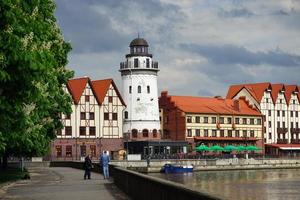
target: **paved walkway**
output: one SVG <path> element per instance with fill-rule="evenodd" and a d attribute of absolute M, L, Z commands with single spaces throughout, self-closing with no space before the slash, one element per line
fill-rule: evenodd
<path fill-rule="evenodd" d="M 92 180 L 83 180 L 83 170 L 81 170 L 70 168 L 62 168 L 56 167 L 54 168 L 33 168 L 29 169 L 31 176 L 31 180 L 23 180 L 3 187 L 0 192 L 0 199 L 7 200 L 7 199 L 38 200 L 56 200 L 60 199 L 67 200 L 126 200 L 129 198 L 115 186 L 111 180 L 104 180 L 101 174 L 92 173 Z"/>

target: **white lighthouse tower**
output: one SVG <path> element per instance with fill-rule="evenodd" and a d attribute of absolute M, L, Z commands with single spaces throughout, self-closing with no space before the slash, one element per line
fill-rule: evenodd
<path fill-rule="evenodd" d="M 130 133 L 130 139 L 135 140 L 143 140 L 160 139 L 160 124 L 159 117 L 158 94 L 157 84 L 158 64 L 152 60 L 152 54 L 149 53 L 148 48 L 149 46 L 146 40 L 138 37 L 130 42 L 130 53 L 126 55 L 126 61 L 120 63 L 120 70 L 122 78 L 123 88 L 123 97 L 127 106 L 124 112 L 124 116 L 123 131 L 126 133 Z"/>

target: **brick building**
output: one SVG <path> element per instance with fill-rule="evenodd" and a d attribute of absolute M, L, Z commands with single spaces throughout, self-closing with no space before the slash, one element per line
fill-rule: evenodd
<path fill-rule="evenodd" d="M 65 91 L 70 94 L 73 100 L 71 115 L 66 116 L 62 114 L 61 119 L 64 126 L 62 130 L 58 131 L 56 139 L 51 144 L 51 154 L 52 160 L 78 160 L 87 155 L 87 154 L 91 154 L 93 159 L 98 159 L 101 151 L 106 150 L 112 155 L 123 149 L 123 131 L 122 127 L 123 123 L 123 118 L 122 113 L 125 107 L 125 104 L 113 80 L 111 79 L 91 81 L 88 77 L 74 79 L 69 80 Z"/>
<path fill-rule="evenodd" d="M 248 104 L 250 103 L 243 98 L 234 100 L 228 99 L 223 99 L 220 97 L 211 98 L 182 96 L 169 96 L 167 92 L 162 92 L 159 101 L 159 105 L 162 111 L 162 121 L 163 137 L 175 140 L 185 140 L 189 142 L 190 148 L 194 148 L 196 144 L 203 143 L 209 146 L 217 144 L 221 146 L 230 145 L 254 145 L 258 147 L 263 147 L 263 141 L 262 136 L 263 132 L 262 123 L 262 116 L 256 108 Z"/>

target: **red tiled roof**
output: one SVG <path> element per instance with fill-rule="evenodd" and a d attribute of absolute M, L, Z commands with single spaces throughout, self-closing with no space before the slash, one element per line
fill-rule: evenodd
<path fill-rule="evenodd" d="M 271 91 L 271 95 L 273 103 L 275 104 L 278 97 L 278 95 L 281 90 L 285 90 L 285 98 L 288 105 L 290 102 L 291 96 L 293 92 L 297 91 L 297 93 L 299 91 L 300 87 L 300 86 L 294 85 L 285 85 L 281 83 L 277 84 L 272 84 L 267 82 L 265 83 L 255 83 L 251 84 L 231 85 L 229 89 L 226 98 L 231 99 L 235 97 L 244 87 L 258 103 L 260 103 L 264 94 L 264 92 L 268 89 L 272 90 Z M 300 102 L 300 94 L 298 93 L 298 99 Z"/>
<path fill-rule="evenodd" d="M 259 116 L 261 115 L 256 109 L 251 107 L 246 100 L 241 98 L 238 100 L 227 99 L 217 98 L 197 97 L 187 96 L 168 96 L 170 97 L 172 102 L 174 102 L 177 107 L 181 110 L 188 113 L 195 113 L 218 114 L 241 115 L 252 115 Z M 240 108 L 237 108 L 237 102 L 238 103 L 238 107 Z"/>
<path fill-rule="evenodd" d="M 260 103 L 266 89 L 267 89 L 272 85 L 268 82 L 264 82 L 266 83 L 260 83 L 248 84 L 234 85 L 230 86 L 230 87 L 227 94 L 226 98 L 229 99 L 235 98 L 233 97 L 237 95 L 236 94 L 244 88 L 248 90 L 248 91 L 258 103 Z"/>
<path fill-rule="evenodd" d="M 102 104 L 106 95 L 110 85 L 112 84 L 115 90 L 123 105 L 125 105 L 125 104 L 113 80 L 114 79 L 105 79 L 103 80 L 96 80 L 91 82 L 92 87 L 96 97 L 100 105 L 101 104 Z"/>
<path fill-rule="evenodd" d="M 298 85 L 286 85 L 285 88 L 286 89 L 285 92 L 285 97 L 288 105 L 290 102 L 291 96 L 294 91 L 298 91 L 297 86 Z"/>
<path fill-rule="evenodd" d="M 68 80 L 67 87 L 68 88 L 75 103 L 76 104 L 78 104 L 80 100 L 82 94 L 85 88 L 87 83 L 90 81 L 88 77 L 83 77 L 85 78 L 80 78 Z"/>

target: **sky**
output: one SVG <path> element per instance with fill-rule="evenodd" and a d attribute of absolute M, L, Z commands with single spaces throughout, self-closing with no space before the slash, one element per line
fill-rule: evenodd
<path fill-rule="evenodd" d="M 113 78 L 120 90 L 122 89 L 121 75 L 119 71 L 119 63 L 125 60 L 125 54 L 129 53 L 129 43 L 139 35 L 147 40 L 154 60 L 158 61 L 160 70 L 158 77 L 158 84 L 159 92 L 166 90 L 173 95 L 198 96 L 225 96 L 230 85 L 246 83 L 263 82 L 294 84 L 300 85 L 300 1 L 296 0 L 161 0 L 55 0 L 57 5 L 56 16 L 65 39 L 70 42 L 73 48 L 69 55 L 69 62 L 68 67 L 75 71 L 75 77 L 87 76 L 94 80 L 109 78 Z"/>

